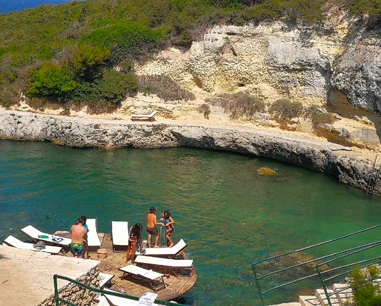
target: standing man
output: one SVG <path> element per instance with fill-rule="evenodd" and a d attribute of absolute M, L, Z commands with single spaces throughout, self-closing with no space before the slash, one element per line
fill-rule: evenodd
<path fill-rule="evenodd" d="M 70 250 L 74 257 L 81 258 L 84 256 L 85 252 L 85 241 L 87 237 L 87 231 L 85 227 L 84 226 L 86 221 L 85 221 L 83 217 L 79 217 L 77 220 L 76 224 L 72 225 L 71 230 L 71 237 L 72 241 L 70 245 Z"/>
<path fill-rule="evenodd" d="M 160 236 L 156 227 L 156 225 L 162 225 L 163 227 L 163 224 L 159 222 L 157 222 L 156 213 L 157 209 L 155 207 L 151 207 L 150 210 L 150 211 L 147 216 L 147 223 L 148 243 L 148 247 L 151 248 L 152 241 L 152 235 L 155 235 L 155 245 L 153 246 L 157 247 L 159 246 L 158 244 L 159 238 Z"/>

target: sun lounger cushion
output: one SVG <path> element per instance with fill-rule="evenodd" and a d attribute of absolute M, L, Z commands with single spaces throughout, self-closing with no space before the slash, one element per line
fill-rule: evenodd
<path fill-rule="evenodd" d="M 101 242 L 98 235 L 97 228 L 97 220 L 95 219 L 87 219 L 86 224 L 88 227 L 87 239 L 89 248 L 90 247 L 99 247 L 101 246 Z"/>
<path fill-rule="evenodd" d="M 182 238 L 179 242 L 172 247 L 154 248 L 147 248 L 146 247 L 144 256 L 149 256 L 168 257 L 174 257 L 183 250 L 187 247 L 187 245 Z"/>
<path fill-rule="evenodd" d="M 127 221 L 112 221 L 112 240 L 114 251 L 116 246 L 122 246 L 127 247 L 128 245 L 129 234 L 128 223 Z"/>
<path fill-rule="evenodd" d="M 102 288 L 107 285 L 106 284 L 110 282 L 111 280 L 115 275 L 113 274 L 109 274 L 100 272 L 99 274 L 100 280 L 100 288 Z"/>
<path fill-rule="evenodd" d="M 50 246 L 46 245 L 41 247 L 37 247 L 32 243 L 27 243 L 22 241 L 11 235 L 9 235 L 4 241 L 4 243 L 10 246 L 15 247 L 21 249 L 37 251 L 39 251 L 54 254 L 58 254 L 62 249 L 61 247 L 55 246 Z"/>
<path fill-rule="evenodd" d="M 135 262 L 138 264 L 143 264 L 161 266 L 177 268 L 191 268 L 193 264 L 193 260 L 181 260 L 162 258 L 140 255 L 136 257 Z"/>
<path fill-rule="evenodd" d="M 110 295 L 110 294 L 105 293 L 104 296 L 109 303 L 107 304 L 101 304 L 107 306 L 107 305 L 126 306 L 134 306 L 145 305 L 143 304 L 139 304 L 139 302 L 138 300 L 134 300 L 126 296 L 126 298 L 119 297 Z M 117 292 L 107 289 L 104 290 L 107 292 L 113 292 L 117 293 Z M 154 306 L 158 306 L 158 304 L 154 303 L 151 304 Z M 101 301 L 101 297 L 99 300 Z"/>
<path fill-rule="evenodd" d="M 45 233 L 42 232 L 37 229 L 31 225 L 29 225 L 19 230 L 23 233 L 32 239 L 36 241 L 38 241 L 38 240 L 53 244 L 57 244 L 63 246 L 69 246 L 71 242 L 71 239 Z"/>
<path fill-rule="evenodd" d="M 118 269 L 126 273 L 139 276 L 150 279 L 150 280 L 154 280 L 164 276 L 165 275 L 151 270 L 144 269 L 144 268 L 132 265 L 129 265 Z"/>
<path fill-rule="evenodd" d="M 153 111 L 152 113 L 147 115 L 139 114 L 133 114 L 131 119 L 134 120 L 140 119 L 153 120 L 155 115 L 157 114 L 157 111 Z"/>

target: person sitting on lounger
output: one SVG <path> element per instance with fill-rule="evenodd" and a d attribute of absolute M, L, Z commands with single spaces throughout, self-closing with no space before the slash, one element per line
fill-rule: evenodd
<path fill-rule="evenodd" d="M 76 224 L 72 225 L 71 230 L 71 237 L 72 241 L 70 245 L 70 250 L 73 255 L 78 258 L 82 258 L 84 256 L 85 252 L 85 245 L 84 241 L 86 240 L 87 235 L 87 231 L 85 227 L 84 228 L 85 221 L 82 216 L 77 219 L 77 220 Z"/>
<path fill-rule="evenodd" d="M 131 264 L 134 264 L 134 259 L 136 248 L 138 242 L 142 243 L 142 239 L 141 236 L 143 227 L 142 224 L 138 223 L 136 223 L 130 230 L 129 240 L 128 247 L 126 255 L 126 263 L 128 263 L 130 256 L 131 258 Z"/>
<path fill-rule="evenodd" d="M 149 214 L 148 214 L 146 219 L 147 221 L 147 225 L 148 243 L 148 247 L 151 248 L 152 242 L 152 235 L 155 235 L 155 245 L 153 246 L 157 247 L 160 245 L 158 244 L 160 235 L 156 227 L 156 225 L 160 225 L 163 226 L 163 223 L 159 222 L 157 222 L 156 213 L 157 209 L 155 207 L 151 207 L 150 210 Z"/>

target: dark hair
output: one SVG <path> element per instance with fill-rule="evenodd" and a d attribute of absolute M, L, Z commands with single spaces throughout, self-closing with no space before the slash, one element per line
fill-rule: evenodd
<path fill-rule="evenodd" d="M 139 240 L 141 239 L 141 235 L 143 227 L 141 223 L 137 223 L 131 228 L 130 237 L 135 237 Z"/>
<path fill-rule="evenodd" d="M 87 218 L 86 216 L 81 216 L 80 219 L 81 217 L 84 221 L 83 225 L 84 224 L 86 224 Z"/>
<path fill-rule="evenodd" d="M 87 218 L 83 216 L 82 216 L 78 218 L 76 224 L 82 223 L 80 224 L 86 224 L 86 222 Z"/>
<path fill-rule="evenodd" d="M 164 218 L 168 219 L 171 215 L 172 214 L 168 211 L 165 211 L 164 214 Z"/>
<path fill-rule="evenodd" d="M 150 209 L 150 213 L 156 212 L 157 211 L 156 207 L 151 207 Z"/>

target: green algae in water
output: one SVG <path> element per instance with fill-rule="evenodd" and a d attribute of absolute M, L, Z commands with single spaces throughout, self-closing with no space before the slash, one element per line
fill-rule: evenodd
<path fill-rule="evenodd" d="M 198 275 L 196 286 L 185 295 L 186 303 L 197 305 L 260 305 L 251 267 L 253 262 L 276 252 L 284 252 L 306 246 L 378 224 L 381 211 L 381 199 L 368 200 L 362 191 L 339 183 L 332 177 L 275 161 L 226 153 L 187 149 L 141 150 L 124 149 L 112 151 L 71 149 L 44 143 L 27 143 L 0 141 L 0 239 L 4 239 L 10 233 L 24 240 L 18 229 L 31 224 L 46 232 L 69 229 L 78 216 L 85 215 L 90 218 L 98 218 L 99 232 L 110 232 L 111 221 L 126 220 L 132 224 L 138 222 L 144 223 L 149 207 L 156 206 L 159 212 L 170 210 L 176 222 L 175 240 L 184 239 L 188 245 L 186 252 L 189 257 L 194 260 Z M 269 299 L 284 302 L 300 288 L 288 288 L 274 293 Z M 278 173 L 278 177 L 259 176 L 256 170 L 262 167 L 273 169 Z M 335 250 L 327 248 L 324 252 Z M 381 233 L 376 233 L 377 240 Z"/>

